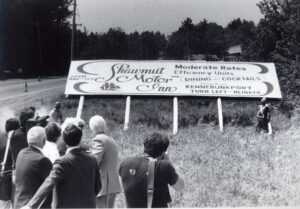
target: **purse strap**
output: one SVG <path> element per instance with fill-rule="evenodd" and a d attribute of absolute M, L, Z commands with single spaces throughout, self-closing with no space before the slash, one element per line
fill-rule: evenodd
<path fill-rule="evenodd" d="M 151 208 L 153 199 L 154 185 L 155 166 L 156 159 L 150 158 L 149 157 L 148 172 L 148 178 L 147 195 L 147 208 Z"/>
<path fill-rule="evenodd" d="M 8 134 L 7 144 L 6 147 L 4 157 L 2 164 L 1 174 L 2 173 L 5 171 L 5 166 L 7 159 L 8 153 L 10 146 L 11 137 L 12 137 L 14 131 L 10 131 Z"/>

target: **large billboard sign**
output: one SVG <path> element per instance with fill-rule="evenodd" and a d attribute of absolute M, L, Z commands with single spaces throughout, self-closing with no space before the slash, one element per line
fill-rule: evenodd
<path fill-rule="evenodd" d="M 116 60 L 86 60 L 84 61 L 72 61 L 70 68 L 65 91 L 66 95 L 126 95 L 181 96 L 197 96 L 230 97 L 253 97 L 282 98 L 275 67 L 273 63 L 213 62 L 185 61 L 138 61 Z"/>

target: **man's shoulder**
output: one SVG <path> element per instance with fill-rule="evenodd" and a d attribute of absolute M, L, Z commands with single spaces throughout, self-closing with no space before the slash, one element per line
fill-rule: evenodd
<path fill-rule="evenodd" d="M 116 144 L 113 138 L 104 134 L 101 134 L 96 136 L 92 139 L 92 143 L 105 144 L 112 144 L 116 145 Z"/>
<path fill-rule="evenodd" d="M 165 170 L 169 169 L 173 169 L 174 167 L 171 161 L 169 160 L 161 159 L 163 160 L 158 160 L 157 163 L 157 168 L 160 169 Z"/>
<path fill-rule="evenodd" d="M 44 155 L 39 151 L 38 151 L 33 148 L 29 146 L 26 147 L 21 150 L 20 150 L 19 154 L 20 156 L 23 155 L 29 155 L 42 157 Z"/>
<path fill-rule="evenodd" d="M 15 130 L 12 136 L 12 139 L 16 137 L 25 137 L 26 139 L 26 135 L 25 132 L 23 128 L 17 128 L 19 129 Z"/>
<path fill-rule="evenodd" d="M 30 152 L 28 147 L 27 147 L 25 148 L 21 150 L 20 151 L 18 155 L 20 159 L 21 157 L 21 156 L 33 154 Z"/>
<path fill-rule="evenodd" d="M 49 165 L 49 163 L 52 164 L 50 159 L 42 154 L 40 162 L 44 163 L 48 163 Z"/>
<path fill-rule="evenodd" d="M 48 163 L 52 164 L 50 160 L 46 157 L 39 151 L 35 150 L 34 149 L 30 147 L 27 147 L 23 149 L 19 152 L 17 159 L 17 161 L 19 160 L 21 164 L 26 164 L 26 162 L 30 162 L 35 164 L 42 163 Z M 29 159 L 26 161 L 24 161 L 24 159 Z"/>
<path fill-rule="evenodd" d="M 87 160 L 91 160 L 93 161 L 97 159 L 92 155 L 86 152 L 80 148 L 75 149 L 77 150 L 72 150 L 68 153 L 67 153 L 55 161 L 58 161 L 58 163 L 62 163 L 62 164 L 66 163 L 70 163 L 74 162 L 74 159 L 78 159 L 78 158 Z"/>
<path fill-rule="evenodd" d="M 26 152 L 26 154 L 33 156 L 33 158 L 38 159 L 40 161 L 47 161 L 52 162 L 45 156 L 44 155 L 41 150 L 36 149 L 38 148 L 33 148 L 29 146 L 26 148 L 25 148 L 22 150 L 21 149 L 21 153 L 22 151 Z"/>
<path fill-rule="evenodd" d="M 134 174 L 139 173 L 139 174 L 147 172 L 148 159 L 144 158 L 146 157 L 135 156 L 133 157 L 128 157 L 122 161 L 119 167 L 119 175 L 122 177 L 134 175 Z M 130 174 L 132 175 L 129 175 Z"/>
<path fill-rule="evenodd" d="M 92 140 L 93 141 L 106 141 L 110 139 L 110 137 L 105 134 L 99 134 L 95 136 Z"/>
<path fill-rule="evenodd" d="M 137 162 L 141 162 L 148 161 L 146 157 L 140 156 L 130 156 L 132 157 L 128 157 L 123 160 L 122 163 L 130 163 L 133 162 L 131 163 Z"/>
<path fill-rule="evenodd" d="M 95 156 L 89 153 L 84 150 L 81 150 L 83 156 L 89 160 L 97 162 L 97 160 Z"/>
<path fill-rule="evenodd" d="M 145 167 L 147 165 L 148 161 L 149 160 L 144 157 L 138 156 L 134 156 L 132 157 L 128 157 L 124 159 L 121 163 L 119 168 L 122 169 L 129 169 L 138 167 L 142 168 L 140 167 Z"/>

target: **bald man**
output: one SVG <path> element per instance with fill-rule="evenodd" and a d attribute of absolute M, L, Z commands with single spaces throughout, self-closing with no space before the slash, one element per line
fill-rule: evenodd
<path fill-rule="evenodd" d="M 113 138 L 106 135 L 106 122 L 101 116 L 97 115 L 91 118 L 89 122 L 90 129 L 95 137 L 92 140 L 92 153 L 97 159 L 100 170 L 101 178 L 102 188 L 97 197 L 97 204 L 98 208 L 113 208 L 114 203 L 116 194 L 121 192 L 121 186 L 119 180 L 117 169 L 118 169 L 118 153 L 117 146 Z"/>
<path fill-rule="evenodd" d="M 44 128 L 38 126 L 34 126 L 28 131 L 27 136 L 28 147 L 21 150 L 17 157 L 16 164 L 16 189 L 14 201 L 14 208 L 20 208 L 26 205 L 44 181 L 49 174 L 52 168 L 52 164 L 50 160 L 42 154 L 42 149 L 45 145 L 46 135 Z M 45 200 L 41 207 L 42 208 L 51 208 L 52 192 Z"/>

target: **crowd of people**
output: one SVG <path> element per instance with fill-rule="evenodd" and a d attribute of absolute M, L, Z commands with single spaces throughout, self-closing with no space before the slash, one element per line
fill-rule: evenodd
<path fill-rule="evenodd" d="M 141 208 L 152 207 L 167 207 L 171 200 L 169 185 L 177 191 L 182 191 L 184 187 L 184 181 L 177 173 L 167 153 L 170 142 L 168 136 L 156 132 L 144 137 L 144 152 L 136 156 L 128 156 L 123 162 L 119 162 L 117 142 L 106 133 L 106 120 L 99 115 L 91 117 L 88 124 L 93 135 L 93 139 L 83 139 L 86 141 L 90 140 L 91 147 L 82 143 L 83 129 L 87 125 L 82 119 L 70 118 L 63 119 L 61 105 L 58 101 L 47 117 L 36 117 L 35 108 L 26 108 L 20 112 L 18 119 L 14 118 L 7 119 L 5 126 L 9 143 L 9 150 L 5 164 L 7 170 L 12 169 L 12 189 L 10 202 L 10 208 L 113 208 L 117 194 L 124 192 L 127 207 L 137 207 Z"/>

